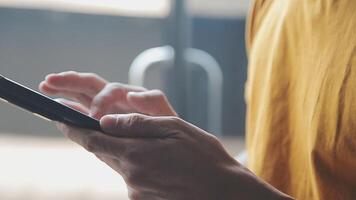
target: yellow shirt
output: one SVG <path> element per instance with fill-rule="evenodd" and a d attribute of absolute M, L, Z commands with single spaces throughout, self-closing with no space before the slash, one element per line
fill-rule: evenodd
<path fill-rule="evenodd" d="M 256 0 L 253 4 L 247 29 L 247 45 L 249 60 L 248 80 L 246 86 L 247 118 L 247 142 L 249 157 L 249 168 L 260 177 L 282 191 L 298 199 L 306 200 L 311 199 L 329 199 L 333 200 L 356 199 L 356 19 L 356 0 Z"/>

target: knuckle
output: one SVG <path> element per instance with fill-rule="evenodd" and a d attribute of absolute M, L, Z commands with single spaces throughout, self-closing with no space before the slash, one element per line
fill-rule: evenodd
<path fill-rule="evenodd" d="M 147 89 L 141 86 L 134 86 L 134 90 L 135 89 L 138 91 L 143 91 L 141 92 L 146 91 L 147 91 Z"/>
<path fill-rule="evenodd" d="M 160 96 L 165 97 L 165 95 L 163 91 L 158 89 L 154 89 L 153 91 L 158 95 L 156 96 Z"/>
<path fill-rule="evenodd" d="M 70 70 L 72 71 L 68 71 L 63 74 L 67 75 L 65 76 L 76 77 L 80 74 L 76 71 Z"/>
<path fill-rule="evenodd" d="M 140 95 L 140 99 L 141 101 L 139 102 L 143 102 L 147 104 L 152 104 L 152 101 L 155 101 L 155 99 L 152 99 L 152 97 L 146 95 L 142 95 L 141 97 Z"/>
<path fill-rule="evenodd" d="M 160 90 L 156 90 L 158 89 L 152 91 L 155 93 L 156 98 L 160 101 L 166 101 L 166 95 Z"/>
<path fill-rule="evenodd" d="M 87 79 L 89 81 L 94 81 L 98 79 L 99 77 L 97 74 L 89 72 L 90 73 L 84 73 L 82 74 L 83 78 Z"/>
<path fill-rule="evenodd" d="M 149 124 L 145 123 L 148 121 L 143 117 L 143 115 L 135 113 L 131 113 L 133 114 L 129 114 L 129 115 L 125 122 L 123 127 L 128 131 L 135 131 L 139 132 L 148 126 Z"/>
<path fill-rule="evenodd" d="M 189 132 L 189 127 L 185 121 L 178 117 L 174 116 L 169 116 L 164 119 L 166 119 L 163 123 L 162 121 L 162 126 L 166 128 L 164 129 L 172 133 L 174 132 L 175 134 L 185 132 Z"/>
<path fill-rule="evenodd" d="M 66 73 L 72 75 L 74 74 L 78 74 L 78 72 L 73 70 L 69 70 L 71 71 L 67 71 Z"/>
<path fill-rule="evenodd" d="M 127 90 L 123 84 L 119 83 L 110 83 L 107 85 L 106 92 L 107 94 L 111 96 L 115 96 L 119 98 L 125 97 L 124 96 L 124 95 L 127 91 Z"/>
<path fill-rule="evenodd" d="M 137 113 L 131 113 L 133 114 L 129 114 L 129 116 L 127 120 L 127 126 L 132 127 L 140 126 L 143 122 L 143 118 L 142 115 L 141 115 Z"/>
<path fill-rule="evenodd" d="M 88 73 L 84 73 L 82 74 L 88 77 L 96 78 L 99 76 L 97 74 L 90 72 L 86 72 Z"/>
<path fill-rule="evenodd" d="M 180 126 L 184 124 L 184 122 L 181 118 L 174 116 L 168 116 L 167 118 L 170 123 L 175 126 Z"/>
<path fill-rule="evenodd" d="M 123 84 L 117 82 L 113 82 L 108 84 L 107 85 L 108 90 L 122 90 L 123 88 Z"/>

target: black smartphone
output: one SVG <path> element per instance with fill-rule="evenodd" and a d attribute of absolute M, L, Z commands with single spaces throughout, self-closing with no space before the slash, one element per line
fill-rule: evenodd
<path fill-rule="evenodd" d="M 56 101 L 40 93 L 33 90 L 5 77 L 0 74 L 0 98 L 6 102 L 13 104 L 30 112 L 37 116 L 51 121 L 55 121 L 63 123 L 69 125 L 92 130 L 101 131 L 100 123 L 99 121 L 84 114 L 71 108 Z"/>

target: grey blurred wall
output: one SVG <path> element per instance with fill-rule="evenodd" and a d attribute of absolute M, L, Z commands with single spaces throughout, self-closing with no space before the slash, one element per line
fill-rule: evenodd
<path fill-rule="evenodd" d="M 222 131 L 223 135 L 245 135 L 245 107 L 244 90 L 247 73 L 247 59 L 245 49 L 245 18 L 226 19 L 197 17 L 193 20 L 192 41 L 192 46 L 199 49 L 203 49 L 214 57 L 221 66 L 224 78 L 223 101 Z M 207 97 L 206 90 L 198 90 L 198 88 L 206 88 L 206 78 L 201 70 L 194 69 L 191 75 L 191 81 L 195 82 L 191 84 L 195 89 L 191 98 L 195 99 L 196 103 L 190 106 L 190 118 L 193 123 L 201 127 L 206 127 L 207 115 L 206 111 Z"/>

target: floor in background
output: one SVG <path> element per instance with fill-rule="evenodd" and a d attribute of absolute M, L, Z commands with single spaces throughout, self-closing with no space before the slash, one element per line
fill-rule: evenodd
<path fill-rule="evenodd" d="M 69 141 L 63 138 L 47 138 L 16 136 L 9 134 L 0 134 L 0 199 L 13 200 L 45 200 L 49 199 L 54 200 L 95 200 L 99 199 L 104 200 L 127 200 L 127 191 L 125 183 L 121 177 L 103 163 L 97 160 L 96 157 Z M 231 155 L 235 155 L 244 148 L 243 142 L 241 138 L 225 138 L 221 140 Z"/>

